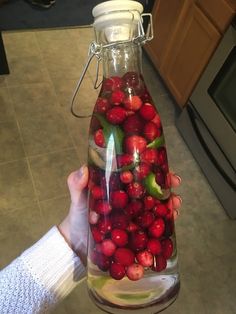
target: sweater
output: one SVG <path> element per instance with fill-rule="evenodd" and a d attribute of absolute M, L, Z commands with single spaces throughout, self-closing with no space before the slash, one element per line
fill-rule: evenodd
<path fill-rule="evenodd" d="M 78 283 L 81 278 L 85 275 L 85 268 L 78 257 L 68 245 L 58 229 L 54 226 L 37 242 L 23 253 L 0 272 L 0 314 L 28 314 L 47 313 L 61 300 L 67 296 Z"/>

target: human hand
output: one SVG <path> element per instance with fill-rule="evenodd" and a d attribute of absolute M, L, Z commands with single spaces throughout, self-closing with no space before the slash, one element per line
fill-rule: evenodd
<path fill-rule="evenodd" d="M 59 230 L 72 249 L 78 254 L 85 266 L 86 265 L 87 247 L 88 223 L 87 195 L 87 187 L 89 174 L 87 166 L 82 166 L 79 170 L 72 172 L 69 176 L 67 180 L 71 198 L 71 203 L 68 215 L 66 217 L 58 227 Z M 168 202 L 168 206 L 173 213 L 174 219 L 178 216 L 180 207 L 182 202 L 181 197 L 173 193 L 172 192 L 170 198 Z M 169 187 L 175 188 L 179 186 L 181 182 L 181 178 L 174 173 L 170 172 L 167 178 Z"/>

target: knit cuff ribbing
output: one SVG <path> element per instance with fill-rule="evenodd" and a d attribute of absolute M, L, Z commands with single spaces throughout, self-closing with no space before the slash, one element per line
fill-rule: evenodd
<path fill-rule="evenodd" d="M 20 257 L 26 265 L 34 279 L 48 291 L 60 299 L 66 297 L 82 278 L 85 274 L 85 268 L 78 257 L 68 245 L 58 229 L 55 226 L 47 232 L 42 238 L 26 251 Z"/>

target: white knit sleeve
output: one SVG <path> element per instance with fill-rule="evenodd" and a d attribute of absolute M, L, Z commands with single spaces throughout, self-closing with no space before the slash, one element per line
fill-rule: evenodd
<path fill-rule="evenodd" d="M 77 285 L 79 281 L 85 274 L 85 269 L 79 258 L 70 248 L 56 227 L 54 227 L 30 248 L 0 272 L 0 314 L 27 314 L 46 313 L 50 311 L 55 304 L 70 293 L 73 288 Z"/>

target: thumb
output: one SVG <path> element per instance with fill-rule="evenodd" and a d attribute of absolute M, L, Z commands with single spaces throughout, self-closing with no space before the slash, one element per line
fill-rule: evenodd
<path fill-rule="evenodd" d="M 82 194 L 87 186 L 88 182 L 88 178 L 89 174 L 88 175 L 88 170 L 87 166 L 82 166 L 79 170 L 72 172 L 68 177 L 67 182 L 70 193 L 72 203 L 80 205 L 79 204 L 81 200 L 82 202 L 81 198 Z"/>

